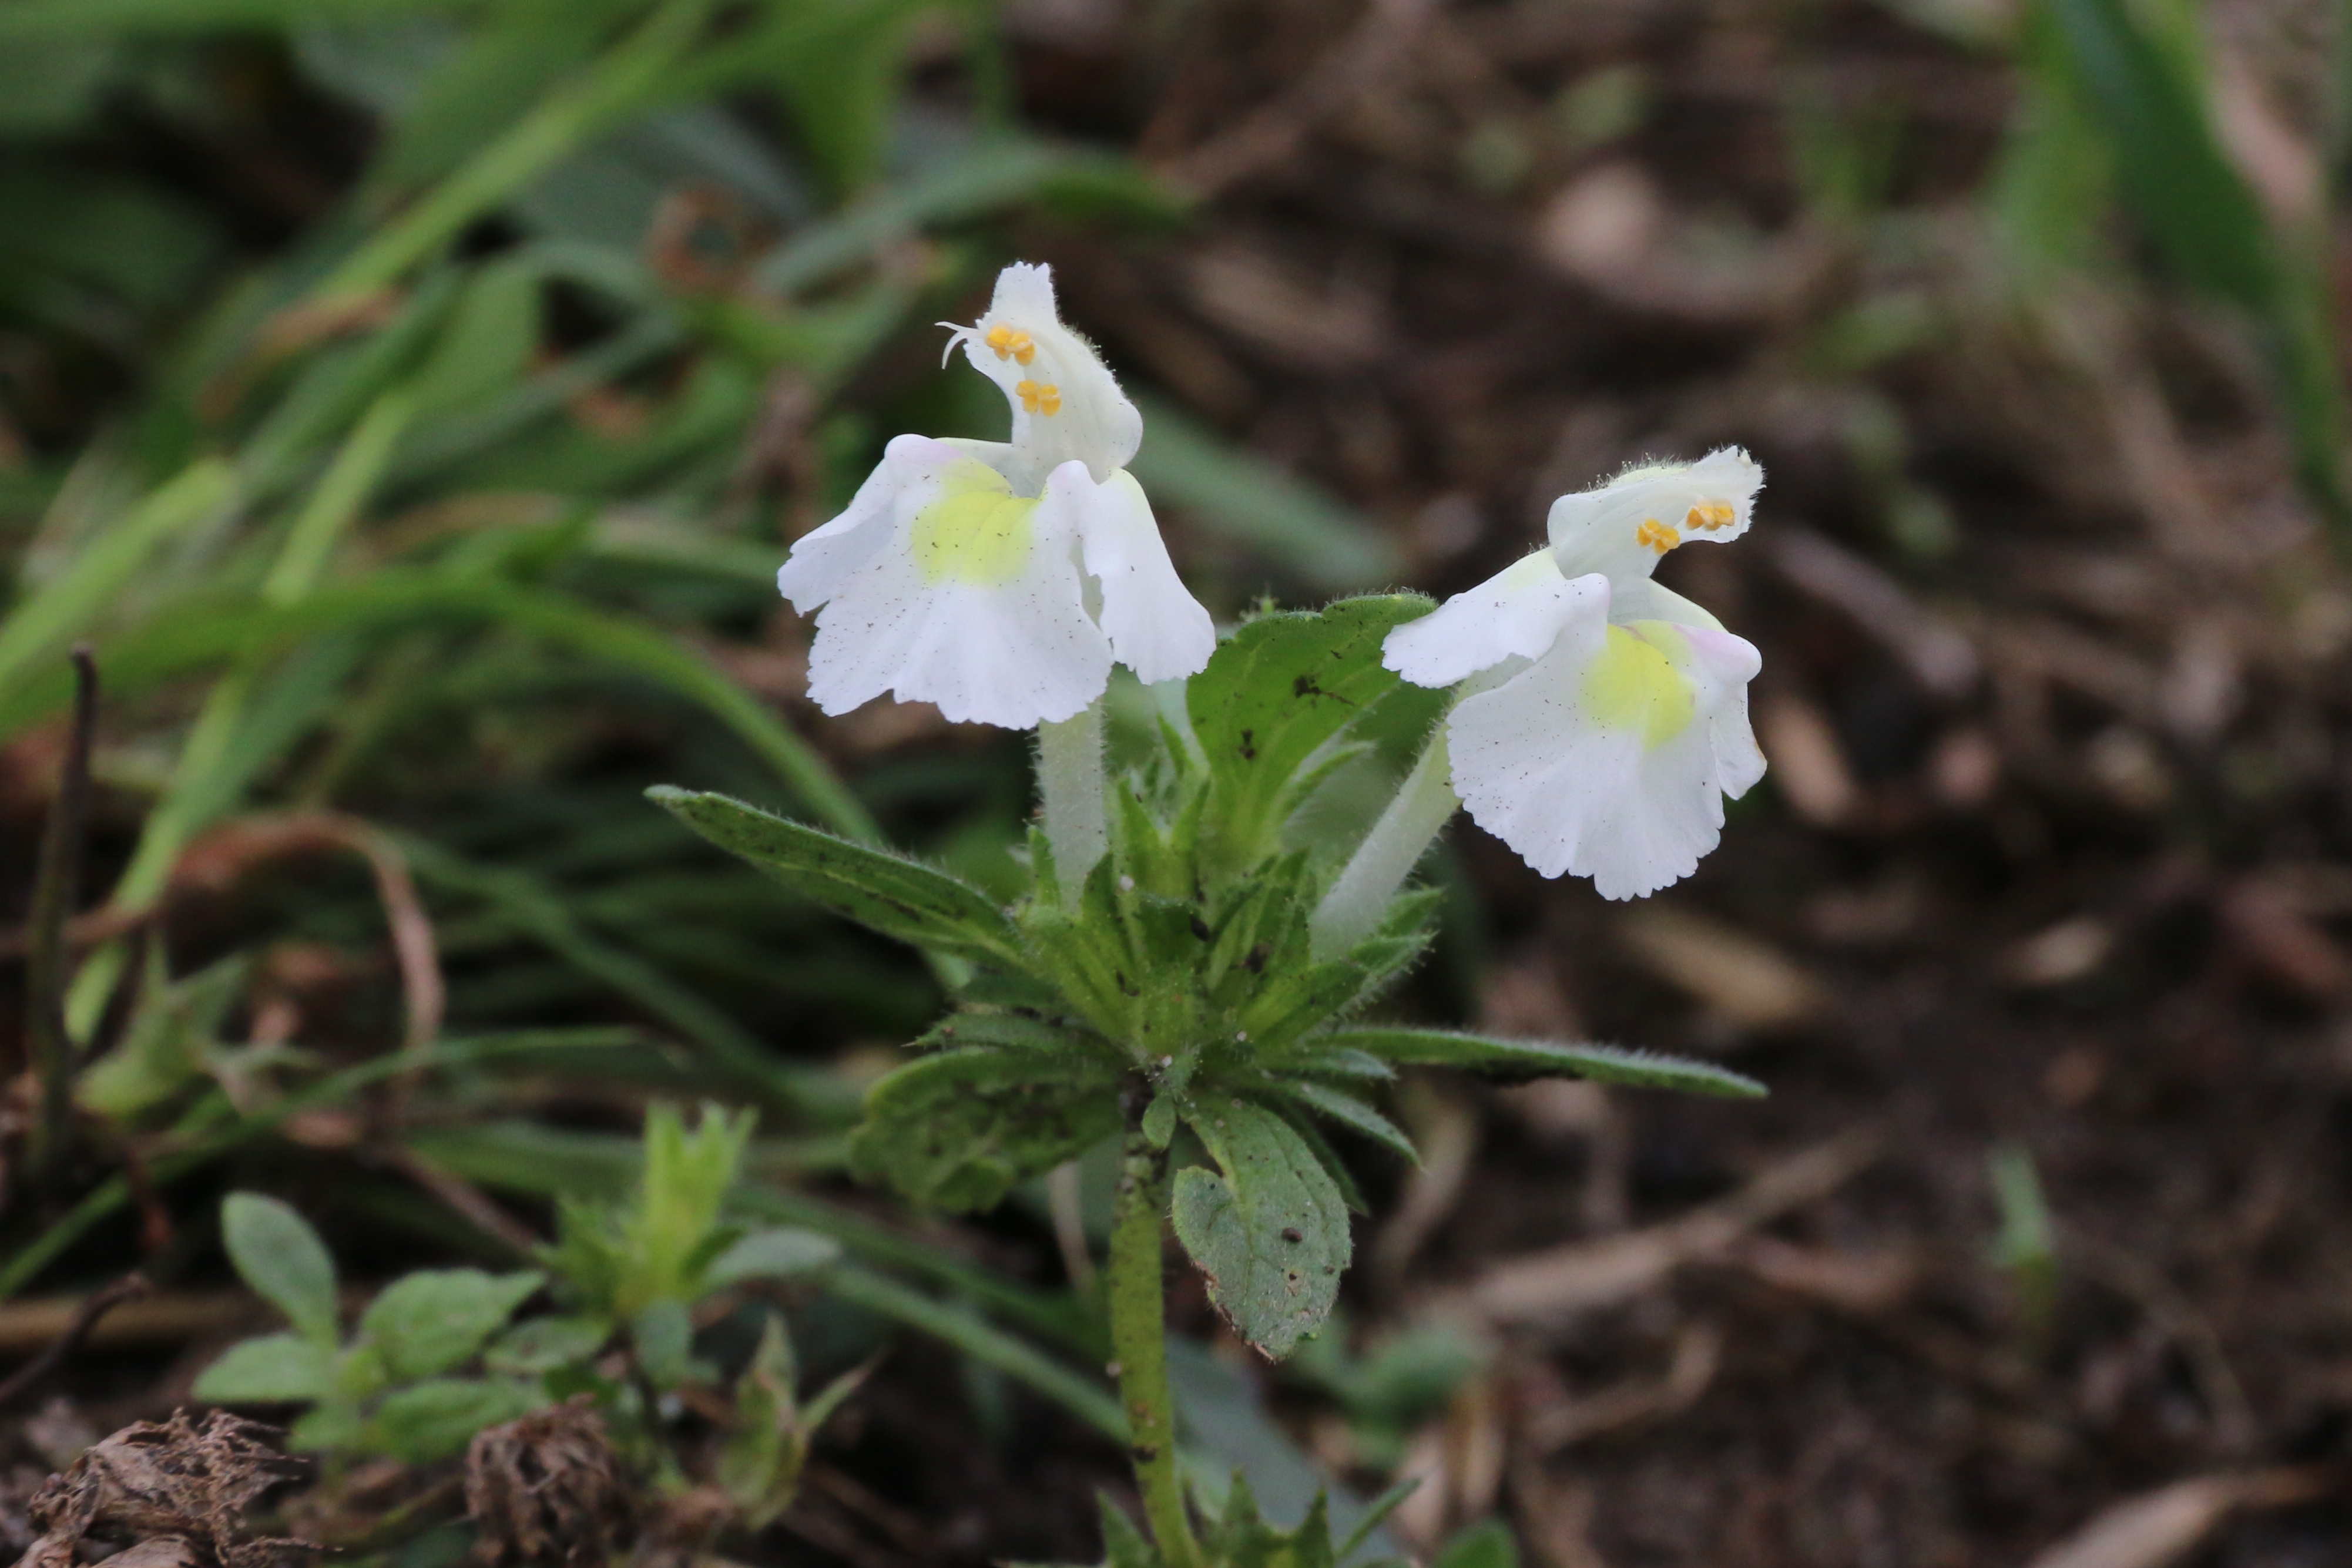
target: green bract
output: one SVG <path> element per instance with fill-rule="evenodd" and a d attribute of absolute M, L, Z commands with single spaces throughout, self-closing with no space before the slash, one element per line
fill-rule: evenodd
<path fill-rule="evenodd" d="M 1325 1322 L 1349 1257 L 1349 1179 L 1319 1129 L 1332 1124 L 1412 1158 L 1412 1144 L 1370 1099 L 1398 1064 L 1448 1066 L 1518 1077 L 1552 1074 L 1723 1094 L 1759 1094 L 1753 1082 L 1710 1066 L 1600 1046 L 1515 1040 L 1350 1021 L 1423 955 L 1433 935 L 1434 894 L 1406 893 L 1351 946 L 1318 954 L 1309 925 L 1339 869 L 1305 831 L 1319 786 L 1368 749 L 1377 714 L 1426 727 L 1437 705 L 1381 665 L 1382 639 L 1431 607 L 1416 594 L 1348 599 L 1319 612 L 1265 613 L 1242 625 L 1185 688 L 1181 722 L 1162 720 L 1149 757 L 1108 786 L 1108 852 L 1066 886 L 1042 831 L 1031 833 L 1028 891 L 1008 908 L 943 870 L 782 819 L 725 796 L 659 788 L 651 796 L 698 831 L 832 910 L 962 965 L 956 1009 L 914 1044 L 921 1055 L 873 1086 L 852 1148 L 855 1169 L 918 1202 L 960 1211 L 992 1207 L 1013 1186 L 1126 1130 L 1177 1161 L 1163 1212 L 1234 1328 L 1266 1354 L 1282 1356 Z"/>

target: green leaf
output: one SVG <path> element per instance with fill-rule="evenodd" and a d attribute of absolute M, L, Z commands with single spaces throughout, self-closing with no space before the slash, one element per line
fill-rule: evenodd
<path fill-rule="evenodd" d="M 692 1322 L 687 1304 L 674 1297 L 652 1301 L 635 1314 L 630 1324 L 632 1343 L 639 1367 L 656 1388 L 673 1388 L 687 1381 L 692 1371 Z"/>
<path fill-rule="evenodd" d="M 1328 1491 L 1318 1490 L 1297 1528 L 1286 1531 L 1264 1519 L 1247 1479 L 1237 1469 L 1226 1497 L 1223 1511 L 1211 1533 L 1210 1555 L 1217 1563 L 1246 1564 L 1250 1568 L 1334 1568 L 1335 1561 L 1330 1528 Z"/>
<path fill-rule="evenodd" d="M 1295 1081 L 1282 1084 L 1282 1092 L 1312 1111 L 1378 1144 L 1416 1166 L 1420 1162 L 1418 1153 L 1409 1136 L 1371 1106 L 1337 1088 L 1309 1081 Z"/>
<path fill-rule="evenodd" d="M 2186 26 L 2162 32 L 2149 26 L 2159 7 L 2133 8 L 2121 0 L 2042 0 L 2032 15 L 2026 57 L 2072 91 L 2111 151 L 2117 182 L 2136 218 L 2172 272 L 2192 287 L 2240 305 L 2257 316 L 2296 445 L 2301 478 L 2332 514 L 2342 548 L 2352 510 L 2343 489 L 2344 393 L 2321 271 L 2290 249 L 2221 142 L 2207 109 L 2210 96 L 2198 70 L 2203 42 L 2194 7 L 2180 11 Z"/>
<path fill-rule="evenodd" d="M 278 1333 L 246 1340 L 231 1347 L 205 1369 L 190 1391 L 196 1399 L 218 1403 L 280 1403 L 323 1400 L 334 1393 L 336 1354 L 331 1348 L 292 1333 Z"/>
<path fill-rule="evenodd" d="M 735 1384 L 733 1424 L 720 1449 L 715 1468 L 717 1483 L 744 1515 L 746 1528 L 760 1530 L 791 1506 L 807 1449 L 807 1440 L 798 1417 L 796 1360 L 783 1320 L 772 1312 L 767 1316 L 757 1349 Z"/>
<path fill-rule="evenodd" d="M 1103 1568 L 1161 1568 L 1162 1559 L 1126 1514 L 1105 1494 L 1097 1493 L 1098 1509 L 1105 1556 Z"/>
<path fill-rule="evenodd" d="M 495 263 L 480 267 L 460 295 L 433 349 L 406 389 L 420 415 L 470 409 L 520 382 L 529 369 L 540 338 L 540 277 L 536 268 L 512 263 Z"/>
<path fill-rule="evenodd" d="M 803 0 L 798 12 L 815 23 L 815 32 L 777 55 L 777 70 L 801 140 L 836 192 L 856 193 L 877 173 L 898 100 L 908 23 L 933 0 Z"/>
<path fill-rule="evenodd" d="M 1431 1568 L 1518 1568 L 1519 1558 L 1515 1539 L 1507 1524 L 1497 1519 L 1490 1519 L 1463 1530 L 1451 1539 L 1431 1563 Z"/>
<path fill-rule="evenodd" d="M 1400 678 L 1381 665 L 1381 643 L 1390 631 L 1429 612 L 1430 601 L 1413 593 L 1346 599 L 1319 612 L 1270 612 L 1244 624 L 1215 652 L 1207 668 L 1188 684 L 1187 703 L 1195 735 L 1211 768 L 1212 797 L 1204 821 L 1203 856 L 1223 878 L 1247 872 L 1274 851 L 1285 819 L 1317 775 L 1309 766 L 1372 703 L 1394 686 Z"/>
<path fill-rule="evenodd" d="M 659 786 L 646 793 L 698 833 L 816 902 L 877 932 L 915 946 L 1016 968 L 1023 966 L 1017 936 L 1009 919 L 983 892 L 949 874 L 888 851 L 865 846 L 772 814 L 729 797 Z"/>
<path fill-rule="evenodd" d="M 476 1269 L 415 1271 L 394 1281 L 377 1295 L 360 1320 L 358 1336 L 379 1351 L 394 1381 L 411 1382 L 451 1371 L 467 1360 L 503 1327 L 515 1310 L 545 1281 L 536 1270 L 496 1276 Z"/>
<path fill-rule="evenodd" d="M 233 506 L 238 490 L 236 470 L 224 461 L 209 459 L 194 465 L 142 501 L 73 557 L 65 567 L 13 606 L 0 625 L 0 695 L 9 694 L 45 661 L 54 658 L 121 593 L 156 549 L 173 538 L 205 525 Z"/>
<path fill-rule="evenodd" d="M 1175 1176 L 1172 1215 L 1177 1236 L 1207 1279 L 1210 1299 L 1246 1340 L 1276 1360 L 1288 1354 L 1301 1336 L 1314 1333 L 1328 1314 L 1352 1249 L 1348 1216 L 1340 1192 L 1304 1139 L 1277 1113 L 1244 1101 L 1218 1099 L 1192 1109 L 1186 1119 L 1219 1166 L 1218 1173 L 1189 1166 Z"/>
<path fill-rule="evenodd" d="M 151 948 L 149 977 L 141 988 L 136 1010 L 120 1045 L 89 1066 L 76 1087 L 76 1098 L 90 1110 L 117 1120 L 127 1120 L 156 1108 L 205 1075 L 208 1052 L 219 1044 L 220 1030 L 229 1009 L 241 996 L 253 967 L 253 954 L 236 953 L 176 982 L 166 982 L 164 957 L 159 948 Z"/>
<path fill-rule="evenodd" d="M 334 1264 L 315 1231 L 293 1208 L 277 1198 L 240 1192 L 230 1194 L 223 1202 L 222 1225 L 225 1248 L 241 1280 L 282 1312 L 303 1339 L 331 1349 L 339 1342 L 339 1320 Z"/>
<path fill-rule="evenodd" d="M 736 1240 L 739 1232 L 719 1223 L 722 1207 L 736 1181 L 757 1114 L 750 1111 L 731 1115 L 715 1104 L 705 1104 L 696 1127 L 689 1131 L 677 1107 L 659 1103 L 648 1109 L 644 1132 L 644 1158 L 635 1204 L 616 1219 L 624 1258 L 614 1306 L 625 1316 L 657 1300 L 693 1301 L 704 1293 L 704 1273 L 713 1259 Z"/>
<path fill-rule="evenodd" d="M 496 1339 L 483 1352 L 484 1364 L 491 1372 L 524 1375 L 541 1374 L 586 1362 L 600 1353 L 612 1335 L 611 1324 L 603 1319 L 577 1315 L 539 1317 L 524 1322 Z"/>
<path fill-rule="evenodd" d="M 346 1401 L 339 1400 L 320 1405 L 293 1422 L 288 1433 L 288 1448 L 298 1452 L 348 1452 L 359 1448 L 364 1441 L 365 1424 L 359 1407 Z"/>
<path fill-rule="evenodd" d="M 917 1203 L 961 1211 L 991 1207 L 1015 1184 L 1076 1156 L 1118 1129 L 1118 1069 L 1093 1059 L 1043 1060 L 1030 1053 L 974 1049 L 930 1056 L 900 1068 L 877 1082 L 867 1095 L 866 1120 L 852 1137 L 851 1166 L 863 1179 L 886 1179 Z"/>
<path fill-rule="evenodd" d="M 1505 1040 L 1456 1031 L 1403 1028 L 1347 1029 L 1318 1037 L 1315 1043 L 1339 1050 L 1359 1050 L 1393 1064 L 1449 1067 L 1507 1077 L 1570 1076 L 1632 1087 L 1666 1089 L 1727 1098 L 1760 1098 L 1769 1091 L 1758 1081 L 1713 1064 L 1653 1052 L 1597 1044 L 1567 1045 L 1546 1041 Z"/>
<path fill-rule="evenodd" d="M 545 1393 L 534 1383 L 519 1380 L 436 1378 L 395 1391 L 383 1401 L 366 1425 L 363 1440 L 368 1447 L 408 1464 L 428 1464 L 460 1455 L 479 1431 L 518 1418 L 547 1404 Z"/>
<path fill-rule="evenodd" d="M 598 611 L 570 597 L 459 572 L 383 568 L 349 583 L 325 585 L 292 605 L 271 608 L 235 595 L 193 595 L 100 647 L 109 694 L 115 700 L 230 658 L 257 662 L 324 632 L 377 631 L 436 621 L 488 621 L 567 649 L 580 657 L 639 676 L 703 707 L 772 768 L 813 813 L 847 833 L 867 838 L 875 832 L 870 817 L 819 754 L 760 701 L 707 659 L 641 620 Z M 31 629 L 37 618 L 20 610 L 0 630 L 0 738 L 9 736 L 70 700 L 70 671 L 37 665 L 29 674 L 11 664 L 20 625 Z M 44 612 L 63 601 L 54 583 L 39 599 Z"/>
<path fill-rule="evenodd" d="M 739 1239 L 714 1261 L 705 1274 L 706 1288 L 714 1290 L 747 1280 L 793 1277 L 824 1268 L 839 1259 L 841 1249 L 837 1242 L 817 1232 L 798 1228 L 780 1228 L 758 1230 Z"/>

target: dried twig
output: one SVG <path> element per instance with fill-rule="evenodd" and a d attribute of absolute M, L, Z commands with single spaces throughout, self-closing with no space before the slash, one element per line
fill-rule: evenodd
<path fill-rule="evenodd" d="M 168 1291 L 124 1301 L 85 1330 L 84 1343 L 90 1346 L 169 1346 L 239 1329 L 253 1322 L 258 1305 L 251 1293 L 239 1289 L 194 1291 Z M 42 1297 L 0 1302 L 0 1355 L 16 1356 L 36 1354 L 67 1332 L 89 1298 Z"/>
<path fill-rule="evenodd" d="M 1543 1322 L 1629 1300 L 1656 1286 L 1681 1265 L 1720 1256 L 1750 1232 L 1780 1216 L 1827 1196 L 1877 1158 L 1883 1141 L 1875 1128 L 1854 1130 L 1768 1167 L 1737 1193 L 1666 1224 L 1507 1260 L 1484 1272 L 1450 1303 L 1496 1323 Z"/>
<path fill-rule="evenodd" d="M 2340 1488 L 2341 1477 L 2314 1467 L 2209 1475 L 2183 1480 L 2109 1507 L 2074 1534 L 2033 1558 L 2031 1568 L 2162 1568 L 2193 1551 L 2232 1512 L 2248 1508 L 2284 1507 L 2309 1500 Z"/>
<path fill-rule="evenodd" d="M 478 1229 L 512 1249 L 523 1258 L 534 1257 L 546 1244 L 546 1240 L 474 1186 L 404 1145 L 392 1144 L 381 1150 L 382 1158 Z"/>
<path fill-rule="evenodd" d="M 101 1317 L 121 1303 L 148 1295 L 153 1287 L 142 1274 L 133 1271 L 94 1291 L 79 1304 L 61 1333 L 34 1357 L 0 1383 L 0 1407 L 4 1407 L 42 1381 L 77 1350 Z"/>

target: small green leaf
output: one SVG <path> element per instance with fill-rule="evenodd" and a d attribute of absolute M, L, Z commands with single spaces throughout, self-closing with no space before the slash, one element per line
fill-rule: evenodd
<path fill-rule="evenodd" d="M 1179 1108 L 1176 1095 L 1164 1089 L 1155 1094 L 1147 1107 L 1141 1121 L 1141 1131 L 1152 1148 L 1164 1151 L 1172 1140 Z"/>
<path fill-rule="evenodd" d="M 1103 1568 L 1160 1568 L 1163 1560 L 1124 1512 L 1106 1494 L 1097 1494 L 1105 1557 Z"/>
<path fill-rule="evenodd" d="M 1412 593 L 1344 599 L 1322 612 L 1268 613 L 1246 623 L 1215 652 L 1207 669 L 1188 683 L 1187 703 L 1196 736 L 1211 768 L 1213 799 L 1204 824 L 1203 855 L 1223 877 L 1244 873 L 1275 850 L 1281 823 L 1298 800 L 1313 758 L 1400 679 L 1381 664 L 1381 644 L 1391 629 L 1427 613 L 1432 601 Z"/>
<path fill-rule="evenodd" d="M 382 1354 L 387 1371 L 394 1382 L 412 1382 L 450 1371 L 466 1362 L 505 1324 L 515 1310 L 543 1283 L 544 1276 L 534 1270 L 496 1276 L 476 1269 L 415 1271 L 394 1281 L 376 1296 L 361 1319 L 358 1336 Z"/>
<path fill-rule="evenodd" d="M 1281 1358 L 1328 1317 L 1352 1248 L 1342 1195 L 1304 1139 L 1281 1115 L 1248 1102 L 1218 1098 L 1191 1110 L 1186 1118 L 1219 1166 L 1218 1173 L 1189 1166 L 1175 1176 L 1172 1215 L 1177 1236 L 1207 1278 L 1210 1298 L 1244 1337 L 1271 1357 Z"/>
<path fill-rule="evenodd" d="M 1016 1183 L 1082 1153 L 1118 1129 L 1118 1069 L 1097 1059 L 1044 1059 L 1030 1053 L 964 1049 L 923 1058 L 882 1078 L 868 1092 L 866 1119 L 851 1138 L 852 1167 L 864 1179 L 885 1178 L 917 1203 L 961 1211 L 991 1207 Z"/>
<path fill-rule="evenodd" d="M 1350 1094 L 1328 1085 L 1304 1080 L 1284 1083 L 1282 1092 L 1311 1110 L 1391 1150 L 1410 1163 L 1418 1166 L 1421 1158 L 1410 1137 L 1379 1112 Z"/>
<path fill-rule="evenodd" d="M 303 1338 L 331 1349 L 340 1338 L 334 1264 L 315 1231 L 292 1207 L 274 1197 L 241 1192 L 229 1195 L 223 1203 L 222 1220 L 224 1245 L 241 1280 L 282 1312 Z"/>
<path fill-rule="evenodd" d="M 826 1267 L 840 1257 L 841 1248 L 832 1238 L 806 1229 L 779 1228 L 755 1231 L 739 1239 L 714 1261 L 705 1274 L 706 1287 L 713 1290 L 751 1279 L 792 1277 Z"/>
<path fill-rule="evenodd" d="M 820 904 L 891 937 L 922 947 L 1014 968 L 1024 967 L 1016 932 L 1001 909 L 981 890 L 934 868 L 892 852 L 857 843 L 772 814 L 729 797 L 658 786 L 647 795 L 710 841 L 740 856 Z"/>
<path fill-rule="evenodd" d="M 1759 1098 L 1769 1092 L 1758 1081 L 1712 1064 L 1647 1051 L 1595 1044 L 1567 1045 L 1545 1041 L 1504 1040 L 1455 1031 L 1402 1028 L 1344 1030 L 1318 1037 L 1317 1042 L 1333 1049 L 1360 1050 L 1392 1064 L 1451 1067 L 1507 1077 L 1568 1076 L 1633 1087 L 1666 1089 L 1727 1098 Z"/>
<path fill-rule="evenodd" d="M 690 1375 L 693 1328 L 687 1304 L 673 1298 L 649 1302 L 631 1322 L 632 1341 L 640 1368 L 656 1388 L 672 1388 L 685 1382 Z"/>
<path fill-rule="evenodd" d="M 779 1314 L 767 1315 L 759 1345 L 735 1385 L 733 1424 L 719 1451 L 715 1468 L 718 1484 L 742 1512 L 748 1528 L 759 1530 L 790 1506 L 808 1446 L 798 1419 L 797 1365 L 788 1332 Z"/>
<path fill-rule="evenodd" d="M 365 1423 L 358 1406 L 340 1400 L 320 1405 L 296 1420 L 289 1429 L 288 1446 L 297 1452 L 348 1452 L 358 1448 L 364 1440 Z"/>
<path fill-rule="evenodd" d="M 1432 1563 L 1431 1568 L 1518 1568 L 1519 1558 L 1515 1539 L 1508 1526 L 1501 1520 L 1490 1519 L 1466 1528 L 1453 1537 Z"/>
<path fill-rule="evenodd" d="M 278 1333 L 249 1339 L 232 1346 L 204 1371 L 190 1392 L 199 1400 L 234 1404 L 308 1402 L 328 1398 L 335 1391 L 336 1358 L 332 1349 L 295 1334 Z"/>
<path fill-rule="evenodd" d="M 492 1372 L 523 1375 L 541 1374 L 586 1362 L 596 1355 L 611 1337 L 611 1325 L 602 1319 L 582 1316 L 550 1316 L 527 1320 L 493 1341 L 483 1352 L 484 1364 Z"/>
<path fill-rule="evenodd" d="M 538 1385 L 519 1380 L 436 1378 L 401 1388 L 385 1398 L 366 1424 L 362 1440 L 370 1448 L 409 1464 L 430 1463 L 461 1455 L 478 1432 L 519 1417 L 548 1403 Z"/>

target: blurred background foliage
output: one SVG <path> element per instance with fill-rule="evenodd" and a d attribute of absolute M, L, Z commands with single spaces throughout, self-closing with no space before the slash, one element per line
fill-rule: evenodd
<path fill-rule="evenodd" d="M 2345 630 L 2320 541 L 2351 541 L 2336 307 L 2340 190 L 2352 167 L 2352 41 L 2321 7 L 2202 11 L 2189 0 L 1889 0 L 1884 5 L 1221 4 L 1216 0 L 0 0 L 0 878 L 24 908 L 67 732 L 72 644 L 92 645 L 103 689 L 96 808 L 64 1013 L 87 1115 L 71 1156 L 12 1176 L 0 1289 L 65 1288 L 145 1246 L 158 1271 L 215 1269 L 202 1216 L 226 1176 L 292 1187 L 331 1168 L 341 1223 L 390 1226 L 394 1256 L 511 1252 L 497 1205 L 618 1186 L 646 1095 L 715 1092 L 762 1107 L 762 1218 L 832 1228 L 868 1262 L 862 1307 L 957 1339 L 984 1426 L 1009 1374 L 1087 1418 L 1087 1386 L 1056 1359 L 1092 1354 L 1075 1298 L 817 1199 L 861 1082 L 937 1006 L 930 977 L 693 842 L 639 797 L 656 780 L 724 790 L 1000 882 L 1030 804 L 1020 740 L 889 707 L 822 724 L 803 701 L 804 634 L 772 590 L 786 545 L 839 507 L 896 432 L 997 434 L 1004 416 L 979 378 L 936 371 L 937 319 L 969 316 L 1002 261 L 1043 256 L 1147 409 L 1142 478 L 1188 577 L 1220 616 L 1395 582 L 1450 590 L 1522 549 L 1545 502 L 1639 449 L 1738 436 L 1759 447 L 1797 545 L 1766 543 L 1795 591 L 1833 603 L 1951 744 L 1887 742 L 1863 697 L 1822 717 L 1822 640 L 1797 648 L 1764 725 L 1777 775 L 1750 812 L 1855 833 L 1880 776 L 1921 768 L 1952 811 L 1983 810 L 2021 884 L 2051 833 L 1986 805 L 1985 768 L 2083 810 L 2084 780 L 2179 841 L 2253 861 L 2280 747 L 2222 748 L 2187 674 L 2135 707 L 2133 675 L 2062 639 L 2003 663 L 2000 541 L 2057 513 L 2142 522 L 2251 667 L 2265 624 L 2324 654 Z M 1358 1431 L 1324 1458 L 1377 1477 L 1487 1360 L 1475 1346 L 1403 1333 L 1301 1364 L 1286 1396 L 1323 1400 Z M 1406 1004 L 1434 1016 L 1501 1013 L 1492 963 L 1545 915 L 1465 847 L 1445 852 L 1450 946 Z M 1769 1034 L 1812 993 L 1689 979 L 1690 930 L 1645 925 L 1650 967 Z M 2117 706 L 2128 723 L 2061 716 L 2058 751 L 2010 726 L 2026 665 Z M 1764 929 L 1804 882 L 1784 855 L 1720 890 Z M 1230 1454 L 1298 1466 L 1252 1399 L 1229 1396 Z M 2212 426 L 2239 459 L 2195 501 L 2180 434 Z M 2151 589 L 2111 615 L 2165 644 L 2179 625 Z M 1997 747 L 1960 711 L 1996 665 Z M 38 1032 L 1 1035 L 14 1072 Z"/>

